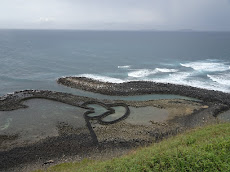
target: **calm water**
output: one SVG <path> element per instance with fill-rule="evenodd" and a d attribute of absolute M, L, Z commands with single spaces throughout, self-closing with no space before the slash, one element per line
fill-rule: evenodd
<path fill-rule="evenodd" d="M 67 127 L 67 131 L 61 131 L 67 134 L 71 134 L 71 132 L 81 132 L 88 131 L 85 119 L 83 115 L 87 110 L 81 108 L 72 106 L 62 103 L 49 100 L 39 99 L 32 99 L 24 102 L 25 106 L 26 105 L 30 107 L 25 109 L 20 109 L 12 111 L 0 111 L 0 136 L 7 135 L 13 135 L 17 134 L 19 136 L 14 140 L 7 140 L 4 144 L 0 145 L 0 151 L 20 146 L 34 143 L 42 139 L 50 137 L 54 137 L 59 135 L 60 125 L 62 124 Z M 158 122 L 164 122 L 169 118 L 169 113 L 167 110 L 154 107 L 142 107 L 140 108 L 130 107 L 130 114 L 126 120 L 125 118 L 125 122 L 135 125 L 152 125 L 151 121 Z M 125 107 L 119 106 L 114 107 L 115 113 L 103 118 L 103 121 L 113 121 L 123 116 L 126 111 Z M 102 114 L 106 112 L 107 110 L 101 106 L 92 104 L 88 106 L 95 108 L 95 113 L 89 115 L 92 116 L 97 116 Z M 93 123 L 98 122 L 95 119 Z"/>
<path fill-rule="evenodd" d="M 0 96 L 17 90 L 32 89 L 45 89 L 70 92 L 74 93 L 73 89 L 68 88 L 56 84 L 56 79 L 61 76 L 78 75 L 85 76 L 111 82 L 121 82 L 133 80 L 150 80 L 160 82 L 167 82 L 230 92 L 230 32 L 221 33 L 215 32 L 135 32 L 81 31 L 47 31 L 25 30 L 0 30 Z"/>
<path fill-rule="evenodd" d="M 60 122 L 67 124 L 76 128 L 82 128 L 86 127 L 85 122 L 83 115 L 86 110 L 81 108 L 72 106 L 58 102 L 48 100 L 40 99 L 34 99 L 23 102 L 26 105 L 30 107 L 28 108 L 15 110 L 13 111 L 0 111 L 0 135 L 11 135 L 18 134 L 19 138 L 12 143 L 10 147 L 14 147 L 22 144 L 26 144 L 35 142 L 48 137 L 53 137 L 59 135 L 57 127 Z M 0 152 L 2 147 L 8 144 L 4 144 L 0 145 Z"/>
<path fill-rule="evenodd" d="M 144 107 L 131 107 L 130 105 L 130 114 L 126 120 L 125 118 L 125 122 L 133 124 L 146 125 L 150 125 L 152 124 L 151 121 L 158 122 L 162 122 L 167 120 L 169 116 L 169 112 L 167 110 L 154 107 L 150 106 Z M 118 106 L 116 107 L 112 107 L 115 111 L 115 113 L 109 115 L 104 118 L 103 117 L 103 121 L 113 121 L 121 117 L 125 114 L 126 110 L 124 107 Z M 106 110 L 106 109 L 101 106 L 94 104 L 92 104 L 87 106 L 95 109 L 95 113 L 89 114 L 89 116 L 98 116 L 107 111 Z"/>

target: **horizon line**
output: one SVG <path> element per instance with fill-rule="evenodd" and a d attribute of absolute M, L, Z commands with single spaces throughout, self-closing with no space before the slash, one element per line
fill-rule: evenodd
<path fill-rule="evenodd" d="M 0 30 L 26 30 L 43 31 L 75 31 L 103 31 L 120 32 L 124 31 L 131 32 L 230 32 L 230 30 L 201 30 L 185 29 L 169 30 L 151 29 L 68 29 L 50 28 L 0 28 Z"/>

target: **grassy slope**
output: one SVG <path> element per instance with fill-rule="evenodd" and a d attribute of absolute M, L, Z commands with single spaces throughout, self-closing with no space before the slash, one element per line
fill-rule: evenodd
<path fill-rule="evenodd" d="M 129 154 L 119 158 L 115 158 L 111 160 L 105 161 L 96 161 L 84 160 L 80 162 L 70 163 L 65 163 L 54 166 L 49 168 L 48 171 L 66 171 L 70 172 L 75 171 L 210 171 L 230 171 L 230 122 L 225 124 L 221 124 L 209 126 L 202 128 L 193 130 L 188 132 L 163 141 L 144 148 L 140 148 L 137 150 L 129 153 Z"/>

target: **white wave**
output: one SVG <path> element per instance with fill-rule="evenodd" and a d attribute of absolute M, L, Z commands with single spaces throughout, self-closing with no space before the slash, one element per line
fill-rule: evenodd
<path fill-rule="evenodd" d="M 131 77 L 139 78 L 146 77 L 152 74 L 156 74 L 158 72 L 156 70 L 142 69 L 134 71 L 128 73 L 128 76 Z"/>
<path fill-rule="evenodd" d="M 214 90 L 226 92 L 230 92 L 229 87 L 225 85 L 225 86 L 222 85 L 218 83 L 211 83 L 207 81 L 201 81 L 192 79 L 190 80 L 186 75 L 179 76 L 175 76 L 177 77 L 170 75 L 169 77 L 163 78 L 148 79 L 148 81 L 150 81 L 162 83 L 168 83 L 180 85 L 190 86 L 200 88 L 211 90 Z"/>
<path fill-rule="evenodd" d="M 139 78 L 144 77 L 148 77 L 150 75 L 162 72 L 163 73 L 171 73 L 179 71 L 175 69 L 161 68 L 157 68 L 153 70 L 147 69 L 141 69 L 134 71 L 128 73 L 128 76 L 131 77 Z"/>
<path fill-rule="evenodd" d="M 85 77 L 93 79 L 104 82 L 117 83 L 122 83 L 127 81 L 125 80 L 124 80 L 116 78 L 105 76 L 98 75 L 94 74 L 82 74 L 80 75 L 76 75 L 79 77 Z"/>
<path fill-rule="evenodd" d="M 179 81 L 188 79 L 192 74 L 193 73 L 185 72 L 176 72 L 178 73 L 169 74 L 169 77 L 176 81 Z"/>
<path fill-rule="evenodd" d="M 128 69 L 132 66 L 128 65 L 123 65 L 125 66 L 118 66 L 118 68 L 123 69 Z"/>
<path fill-rule="evenodd" d="M 168 83 L 180 85 L 191 86 L 204 89 L 221 91 L 230 93 L 230 87 L 229 89 L 230 83 L 230 74 L 222 75 L 224 76 L 219 75 L 215 77 L 216 83 L 215 82 L 211 82 L 207 80 L 204 80 L 194 79 L 194 77 L 190 77 L 194 74 L 193 73 L 187 72 L 176 72 L 178 73 L 173 73 L 168 75 L 168 76 L 161 78 L 149 78 L 146 80 L 150 81 L 162 83 Z M 209 77 L 211 77 L 210 74 Z M 212 78 L 213 80 L 215 79 L 213 78 Z M 218 82 L 217 80 L 218 77 Z"/>
<path fill-rule="evenodd" d="M 168 73 L 173 72 L 177 72 L 179 71 L 175 69 L 161 68 L 157 68 L 154 70 L 161 72 Z"/>
<path fill-rule="evenodd" d="M 224 85 L 230 86 L 230 74 L 222 74 L 212 75 L 208 74 L 207 76 L 213 81 L 218 83 Z"/>
<path fill-rule="evenodd" d="M 211 72 L 218 71 L 225 71 L 230 69 L 230 66 L 223 63 L 213 62 L 191 62 L 189 63 L 180 63 L 181 66 L 188 67 L 198 71 L 207 71 Z"/>
<path fill-rule="evenodd" d="M 193 73 L 185 72 L 178 72 L 170 74 L 169 75 L 163 78 L 149 78 L 151 77 L 141 78 L 141 76 L 138 80 L 146 81 L 150 81 L 162 83 L 168 83 L 180 85 L 193 86 L 193 87 L 202 88 L 210 90 L 216 90 L 226 92 L 230 92 L 229 85 L 230 87 L 230 75 L 229 77 L 228 75 L 229 79 L 223 80 L 224 76 L 221 78 L 222 77 L 218 77 L 219 81 L 218 79 L 219 82 L 211 82 L 207 80 L 196 80 L 190 77 L 192 74 Z M 76 75 L 78 76 L 85 77 L 97 80 L 104 82 L 117 83 L 121 83 L 130 81 L 134 81 L 133 80 L 123 79 L 114 78 L 110 77 L 92 74 L 83 74 L 81 75 Z M 210 79 L 212 77 L 214 78 L 213 76 L 209 75 Z M 217 81 L 216 77 L 215 75 L 215 78 Z"/>
<path fill-rule="evenodd" d="M 180 72 L 176 73 L 170 74 L 166 77 L 160 78 L 149 79 L 155 82 L 168 83 L 177 84 L 181 84 L 183 85 L 187 83 L 187 81 L 186 81 L 191 75 L 191 73 L 187 72 Z"/>
<path fill-rule="evenodd" d="M 193 80 L 189 80 L 185 85 L 191 86 L 199 88 L 202 88 L 210 90 L 214 90 L 226 92 L 230 92 L 229 88 L 225 86 L 221 85 L 217 83 L 213 83 L 206 81 Z"/>

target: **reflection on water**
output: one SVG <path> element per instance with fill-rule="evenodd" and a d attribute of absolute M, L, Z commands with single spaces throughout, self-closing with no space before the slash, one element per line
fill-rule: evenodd
<path fill-rule="evenodd" d="M 21 140 L 27 141 L 38 140 L 42 138 L 45 138 L 49 136 L 55 136 L 59 134 L 56 127 L 58 122 L 64 122 L 69 124 L 77 128 L 80 127 L 85 127 L 85 122 L 83 114 L 86 110 L 81 108 L 68 105 L 63 103 L 42 99 L 30 99 L 32 100 L 25 101 L 24 104 L 29 106 L 29 108 L 15 110 L 13 111 L 0 111 L 0 135 L 10 134 L 10 135 L 19 133 Z"/>
<path fill-rule="evenodd" d="M 218 115 L 217 118 L 222 121 L 230 122 L 230 110 L 228 111 L 227 111 Z"/>

